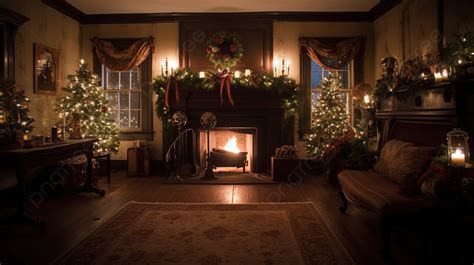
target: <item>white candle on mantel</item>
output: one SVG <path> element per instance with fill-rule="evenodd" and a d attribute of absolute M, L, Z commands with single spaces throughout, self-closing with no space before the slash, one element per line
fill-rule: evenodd
<path fill-rule="evenodd" d="M 235 71 L 234 74 L 235 79 L 236 78 L 240 78 L 241 72 L 239 71 Z"/>
<path fill-rule="evenodd" d="M 249 69 L 245 69 L 244 73 L 245 77 L 247 77 L 251 75 L 251 70 Z"/>
<path fill-rule="evenodd" d="M 434 73 L 435 82 L 441 82 L 443 79 L 443 77 L 441 73 L 437 72 Z"/>
<path fill-rule="evenodd" d="M 204 71 L 200 71 L 199 74 L 199 78 L 203 79 L 204 77 L 205 79 L 205 72 Z"/>
<path fill-rule="evenodd" d="M 465 164 L 465 155 L 460 149 L 456 149 L 456 151 L 455 152 L 451 154 L 451 164 L 454 166 L 463 167 Z"/>

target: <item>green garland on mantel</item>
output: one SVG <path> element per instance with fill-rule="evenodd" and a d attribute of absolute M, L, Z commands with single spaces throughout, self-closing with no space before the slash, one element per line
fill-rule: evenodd
<path fill-rule="evenodd" d="M 237 90 L 246 88 L 250 88 L 266 91 L 275 90 L 282 96 L 282 106 L 286 111 L 286 119 L 294 118 L 297 112 L 298 106 L 298 96 L 299 86 L 294 79 L 289 78 L 285 76 L 273 77 L 263 73 L 252 73 L 249 77 L 231 78 L 231 82 L 232 90 Z M 205 78 L 199 78 L 197 74 L 185 69 L 179 69 L 174 72 L 174 76 L 177 80 L 179 88 L 199 90 L 206 90 L 208 91 L 218 89 L 220 84 L 220 79 L 215 72 L 210 71 L 206 72 Z M 165 106 L 165 93 L 169 78 L 165 76 L 159 76 L 154 79 L 153 88 L 158 97 L 156 101 L 156 113 L 161 120 L 169 121 L 172 114 Z"/>

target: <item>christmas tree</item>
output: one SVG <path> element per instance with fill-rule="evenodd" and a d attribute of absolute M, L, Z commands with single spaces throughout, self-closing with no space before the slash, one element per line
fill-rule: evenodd
<path fill-rule="evenodd" d="M 30 124 L 34 121 L 28 114 L 29 111 L 28 106 L 29 99 L 24 95 L 24 91 L 17 91 L 13 83 L 8 81 L 0 81 L 0 137 L 9 143 L 16 143 L 19 137 L 24 133 L 31 132 L 33 128 Z"/>
<path fill-rule="evenodd" d="M 107 103 L 108 104 L 103 88 L 99 84 L 99 80 L 98 76 L 93 74 L 87 69 L 87 64 L 82 59 L 80 65 L 75 75 L 68 75 L 68 86 L 62 89 L 67 94 L 58 99 L 55 109 L 61 119 L 60 124 L 65 127 L 66 133 L 71 133 L 73 125 L 73 116 L 79 115 L 82 122 L 82 133 L 87 137 L 95 137 L 100 140 L 94 144 L 94 152 L 98 153 L 117 152 L 119 144 L 118 132 L 118 128 L 115 122 L 109 118 Z"/>
<path fill-rule="evenodd" d="M 349 117 L 344 103 L 339 92 L 342 87 L 342 84 L 338 76 L 334 74 L 330 74 L 327 78 L 324 78 L 322 83 L 319 87 L 320 91 L 319 105 L 313 106 L 312 113 L 312 133 L 307 137 L 305 145 L 307 152 L 316 158 L 323 158 L 333 150 L 339 141 L 343 139 L 348 131 L 349 125 Z"/>

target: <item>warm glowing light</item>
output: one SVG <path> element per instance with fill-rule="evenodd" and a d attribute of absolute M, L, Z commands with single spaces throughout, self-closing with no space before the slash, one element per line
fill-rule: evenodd
<path fill-rule="evenodd" d="M 234 74 L 235 79 L 236 78 L 240 78 L 241 74 L 241 72 L 239 71 L 235 71 Z"/>
<path fill-rule="evenodd" d="M 458 148 L 455 152 L 451 154 L 451 162 L 453 166 L 460 166 L 458 167 L 464 166 L 465 162 L 465 155 L 462 150 Z"/>
<path fill-rule="evenodd" d="M 364 102 L 365 104 L 369 104 L 370 102 L 370 96 L 368 95 L 364 95 Z"/>
<path fill-rule="evenodd" d="M 239 153 L 240 151 L 240 150 L 237 146 L 237 139 L 234 135 L 232 138 L 228 139 L 228 140 L 224 147 L 224 150 L 235 153 Z"/>

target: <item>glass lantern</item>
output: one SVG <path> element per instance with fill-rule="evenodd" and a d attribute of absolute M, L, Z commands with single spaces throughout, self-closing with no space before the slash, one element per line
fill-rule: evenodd
<path fill-rule="evenodd" d="M 463 131 L 458 128 L 456 128 L 447 134 L 448 148 L 448 161 L 451 166 L 460 167 L 465 167 L 469 166 L 470 161 L 468 140 L 469 138 L 468 133 Z"/>

